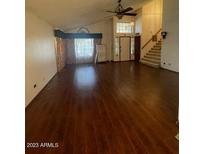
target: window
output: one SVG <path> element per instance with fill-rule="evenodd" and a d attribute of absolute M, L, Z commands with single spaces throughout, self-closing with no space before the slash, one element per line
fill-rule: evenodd
<path fill-rule="evenodd" d="M 135 46 L 134 42 L 134 38 L 132 36 L 131 41 L 131 54 L 134 54 L 134 44 Z"/>
<path fill-rule="evenodd" d="M 93 39 L 75 39 L 75 52 L 76 58 L 89 58 L 93 56 L 94 50 L 94 43 Z"/>
<path fill-rule="evenodd" d="M 119 53 L 119 38 L 115 38 L 115 55 L 117 56 Z"/>
<path fill-rule="evenodd" d="M 129 23 L 123 22 L 125 23 L 117 23 L 117 33 L 132 33 L 133 31 L 133 25 L 134 27 L 133 23 Z"/>

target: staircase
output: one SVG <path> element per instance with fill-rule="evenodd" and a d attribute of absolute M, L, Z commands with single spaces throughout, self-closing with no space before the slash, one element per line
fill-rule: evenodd
<path fill-rule="evenodd" d="M 149 66 L 153 67 L 158 68 L 160 67 L 161 59 L 161 40 L 159 41 L 150 49 L 148 53 L 146 53 L 146 55 L 139 61 L 142 63 Z"/>

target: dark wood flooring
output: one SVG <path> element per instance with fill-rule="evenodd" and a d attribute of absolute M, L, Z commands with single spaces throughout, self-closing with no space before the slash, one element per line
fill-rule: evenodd
<path fill-rule="evenodd" d="M 174 137 L 178 131 L 176 124 L 179 98 L 179 77 L 178 73 L 171 72 L 166 70 L 156 69 L 132 62 L 123 62 L 121 63 L 112 63 L 92 65 L 73 66 L 69 66 L 54 77 L 51 81 L 31 103 L 26 109 L 26 147 L 28 143 L 59 143 L 59 148 L 26 148 L 26 154 L 178 154 L 178 142 Z"/>

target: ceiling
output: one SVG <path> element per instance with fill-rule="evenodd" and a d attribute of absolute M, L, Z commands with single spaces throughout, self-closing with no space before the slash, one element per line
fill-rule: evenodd
<path fill-rule="evenodd" d="M 55 28 L 57 28 L 61 29 L 65 31 L 74 28 L 98 22 L 98 21 L 103 20 L 112 14 L 105 12 L 107 10 L 114 10 L 117 4 L 117 0 L 26 0 L 26 8 L 34 13 L 38 16 L 45 20 Z M 125 7 L 131 6 L 137 9 L 142 6 L 143 3 L 150 0 L 122 0 L 122 5 Z"/>

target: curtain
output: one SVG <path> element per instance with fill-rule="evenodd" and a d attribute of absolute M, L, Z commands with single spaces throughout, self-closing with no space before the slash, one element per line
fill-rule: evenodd
<path fill-rule="evenodd" d="M 55 41 L 56 47 L 56 58 L 57 68 L 58 72 L 62 70 L 64 68 L 66 64 L 66 54 L 65 41 L 63 39 L 59 38 L 56 37 Z"/>
<path fill-rule="evenodd" d="M 93 62 L 94 52 L 94 40 L 92 39 L 75 39 L 74 42 L 75 46 L 75 50 L 76 62 L 77 64 L 84 63 L 91 63 Z"/>
<path fill-rule="evenodd" d="M 67 54 L 66 61 L 67 64 L 77 64 L 90 63 L 94 63 L 96 54 L 96 45 L 102 44 L 101 43 L 101 39 L 66 39 L 66 50 Z"/>

